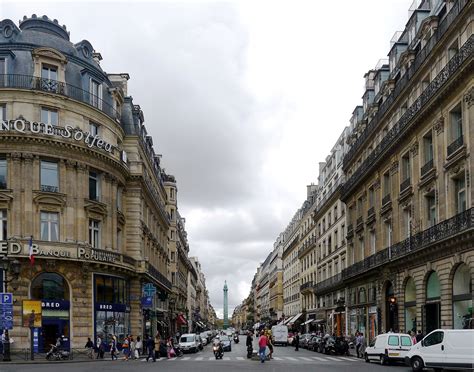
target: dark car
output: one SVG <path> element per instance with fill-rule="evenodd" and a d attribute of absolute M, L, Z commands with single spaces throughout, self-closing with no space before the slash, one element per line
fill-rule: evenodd
<path fill-rule="evenodd" d="M 319 347 L 321 343 L 322 339 L 322 338 L 318 336 L 314 336 L 310 338 L 307 343 L 307 349 L 313 351 L 319 351 Z"/>
<path fill-rule="evenodd" d="M 223 347 L 223 351 L 226 352 L 231 352 L 231 344 L 232 342 L 230 337 L 226 335 L 221 335 L 219 339 Z"/>
<path fill-rule="evenodd" d="M 312 336 L 311 334 L 304 334 L 300 336 L 299 343 L 299 347 L 302 348 L 307 348 L 307 344 L 309 340 Z"/>

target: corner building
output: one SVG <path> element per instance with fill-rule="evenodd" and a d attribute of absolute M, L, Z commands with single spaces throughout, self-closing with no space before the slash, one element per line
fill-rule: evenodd
<path fill-rule="evenodd" d="M 473 327 L 472 315 L 474 266 L 472 159 L 474 117 L 473 2 L 464 0 L 452 1 L 422 1 L 416 9 L 412 9 L 406 28 L 392 39 L 389 60 L 366 74 L 366 91 L 363 97 L 363 108 L 353 129 L 350 149 L 344 158 L 343 166 L 347 179 L 341 192 L 341 199 L 347 204 L 347 245 L 349 264 L 342 272 L 342 279 L 347 287 L 347 301 L 350 334 L 361 330 L 372 339 L 376 334 L 392 330 L 429 332 L 437 328 L 457 329 Z"/>
<path fill-rule="evenodd" d="M 163 181 L 166 176 L 160 166 L 159 157 L 154 153 L 152 140 L 145 129 L 143 112 L 127 93 L 128 74 L 106 74 L 100 67 L 101 56 L 86 39 L 73 44 L 65 27 L 50 18 L 33 16 L 22 20 L 18 27 L 9 19 L 0 22 L 0 244 L 2 254 L 21 261 L 21 271 L 18 280 L 9 281 L 6 291 L 14 293 L 14 327 L 11 333 L 18 349 L 29 347 L 29 329 L 21 325 L 22 300 L 31 299 L 43 301 L 42 325 L 39 330 L 38 347 L 40 352 L 48 348 L 58 335 L 65 335 L 65 348 L 83 348 L 88 336 L 95 339 L 98 335 L 108 343 L 110 335 L 115 334 L 120 342 L 126 334 L 142 335 L 146 332 L 169 332 L 168 298 L 171 290 L 167 241 L 170 218 L 166 210 L 167 197 Z M 155 318 L 143 314 L 141 304 L 143 286 L 150 283 L 156 288 L 151 305 Z M 35 255 L 34 266 L 28 261 L 30 238 Z"/>

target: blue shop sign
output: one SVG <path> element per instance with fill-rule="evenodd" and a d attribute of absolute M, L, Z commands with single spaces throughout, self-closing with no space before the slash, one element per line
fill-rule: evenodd
<path fill-rule="evenodd" d="M 153 297 L 149 296 L 144 296 L 143 298 L 142 296 L 141 303 L 142 307 L 147 308 L 152 307 L 153 303 Z"/>
<path fill-rule="evenodd" d="M 45 309 L 54 310 L 69 310 L 70 308 L 70 303 L 69 301 L 59 300 L 42 300 L 42 309 L 47 310 Z"/>
<path fill-rule="evenodd" d="M 129 306 L 128 306 L 124 304 L 101 303 L 95 303 L 95 310 L 98 311 L 102 311 L 121 312 L 129 312 L 130 310 Z"/>

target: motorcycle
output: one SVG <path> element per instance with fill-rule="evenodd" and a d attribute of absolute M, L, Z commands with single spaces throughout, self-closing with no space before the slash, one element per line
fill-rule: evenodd
<path fill-rule="evenodd" d="M 224 354 L 222 345 L 221 343 L 217 343 L 213 345 L 213 350 L 215 357 L 216 360 L 221 359 L 223 358 L 223 354 Z"/>
<path fill-rule="evenodd" d="M 235 344 L 239 343 L 239 337 L 236 333 L 236 335 L 234 335 L 233 340 Z"/>
<path fill-rule="evenodd" d="M 51 348 L 46 355 L 46 359 L 49 360 L 66 360 L 70 359 L 70 355 L 69 351 L 60 349 L 55 345 L 51 344 Z"/>
<path fill-rule="evenodd" d="M 184 353 L 183 352 L 181 348 L 177 345 L 175 345 L 174 348 L 175 353 L 176 357 L 182 357 Z"/>
<path fill-rule="evenodd" d="M 347 341 L 341 337 L 337 337 L 334 344 L 334 350 L 336 354 L 341 355 L 349 355 L 349 345 Z"/>

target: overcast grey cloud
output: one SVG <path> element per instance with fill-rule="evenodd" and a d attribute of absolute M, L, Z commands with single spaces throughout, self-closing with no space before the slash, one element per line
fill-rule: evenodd
<path fill-rule="evenodd" d="M 163 155 L 162 162 L 167 171 L 177 177 L 180 213 L 185 217 L 192 255 L 198 256 L 206 276 L 212 304 L 222 314 L 222 289 L 225 279 L 228 283 L 230 311 L 247 295 L 256 267 L 272 249 L 275 238 L 284 228 L 305 198 L 306 185 L 317 180 L 317 164 L 324 159 L 343 129 L 363 93 L 363 74 L 388 53 L 390 36 L 405 25 L 410 0 L 370 0 L 333 2 L 307 1 L 236 1 L 208 3 L 194 1 L 176 2 L 29 2 L 0 0 L 0 17 L 17 21 L 25 15 L 45 14 L 68 26 L 74 43 L 86 38 L 103 57 L 102 66 L 106 72 L 130 72 L 129 93 L 143 109 L 148 130 L 153 137 L 156 152 Z"/>

